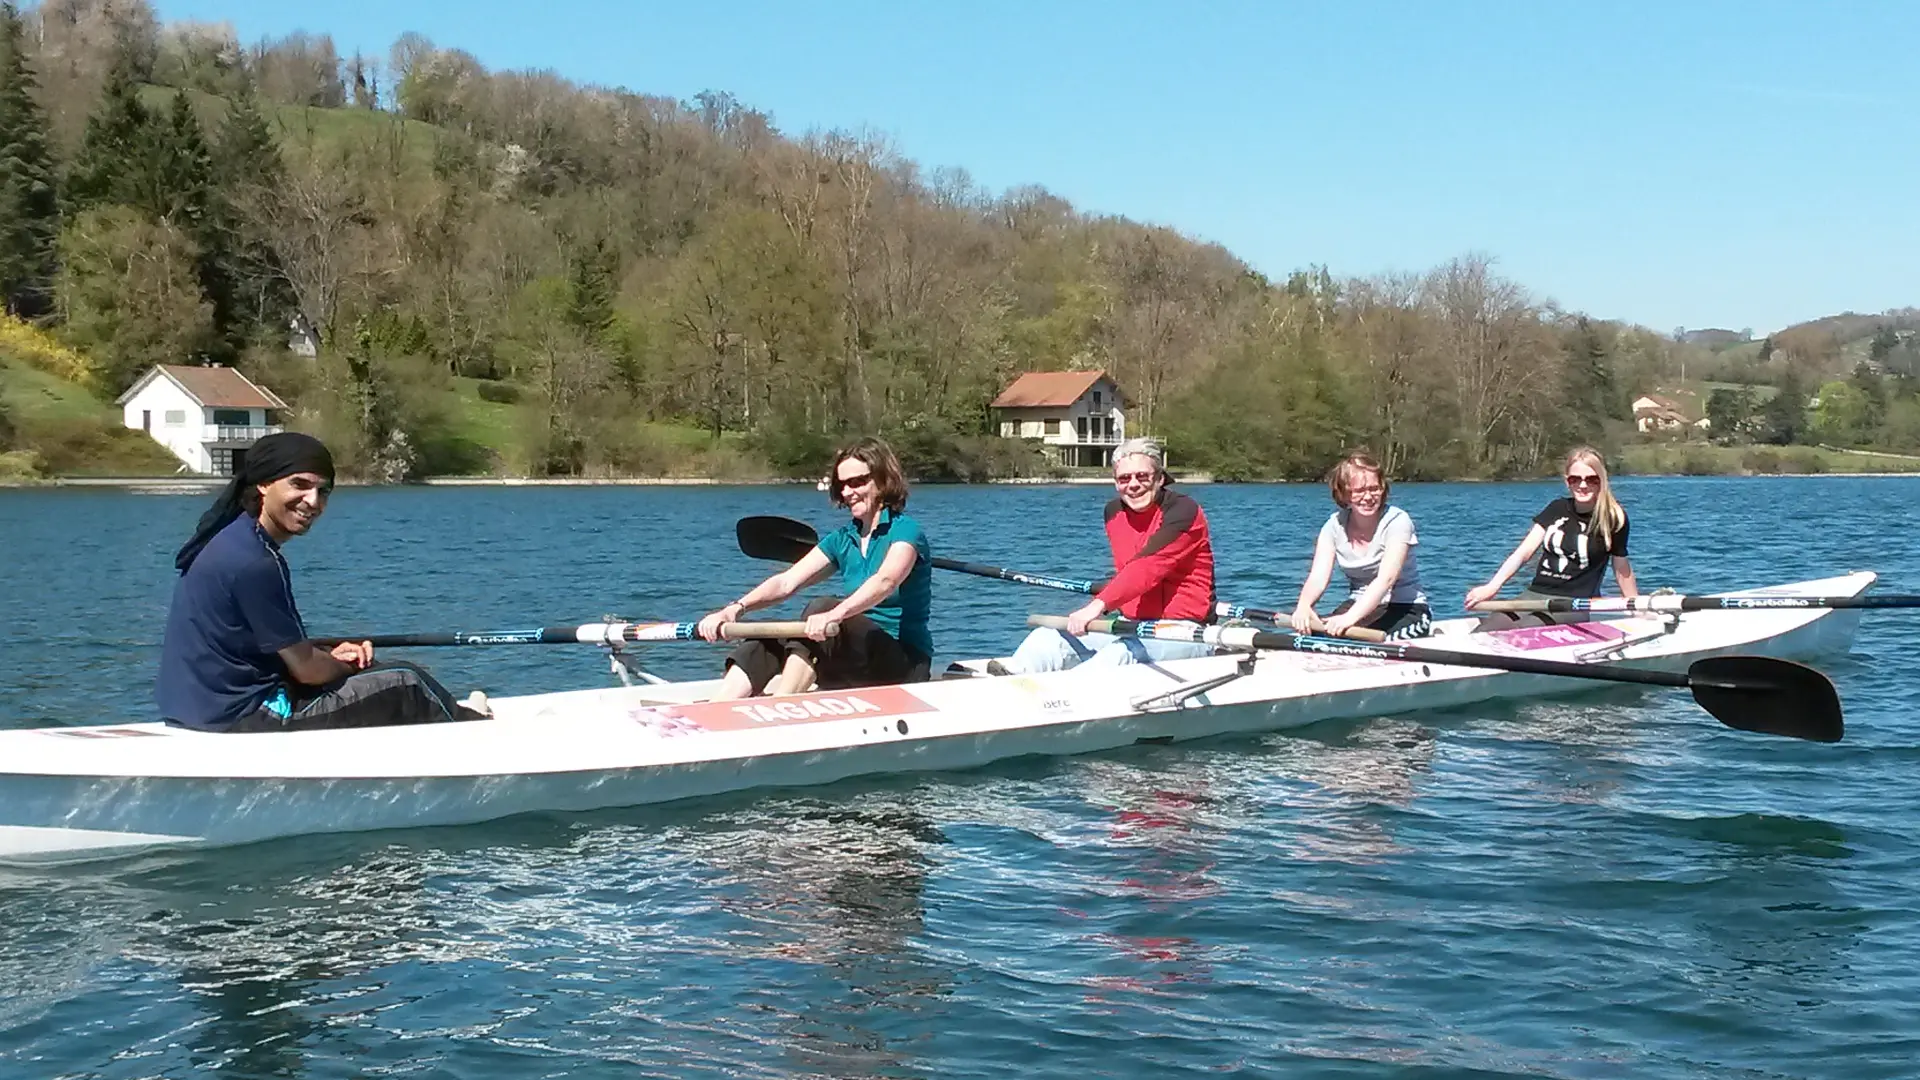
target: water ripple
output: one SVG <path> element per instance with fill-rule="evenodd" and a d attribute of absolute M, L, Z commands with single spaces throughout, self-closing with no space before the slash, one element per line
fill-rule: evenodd
<path fill-rule="evenodd" d="M 1848 706 L 1848 741 L 1824 748 L 1728 731 L 1678 696 L 1621 687 L 1552 700 L 1327 725 L 1289 734 L 1216 741 L 584 815 L 533 815 L 479 827 L 323 837 L 0 880 L 0 1059 L 8 1076 L 122 1079 L 210 1073 L 239 1077 L 1025 1077 L 1261 1075 L 1412 1078 L 1913 1077 L 1920 858 L 1910 779 L 1920 746 L 1912 705 L 1920 632 L 1907 616 L 1874 614 L 1852 656 L 1825 661 Z M 575 490 L 344 492 L 319 535 L 290 547 L 307 616 L 316 628 L 424 629 L 697 614 L 765 571 L 730 549 L 733 517 L 766 511 L 830 520 L 805 490 Z M 200 510 L 198 499 L 35 491 L 0 495 L 0 530 L 15 558 L 0 567 L 0 709 L 13 724 L 84 723 L 144 714 L 172 547 Z M 1920 495 L 1911 479 L 1627 481 L 1642 582 L 1701 591 L 1849 570 L 1869 560 L 1832 520 L 1882 520 Z M 914 494 L 942 553 L 1083 577 L 1102 570 L 1095 489 L 933 489 Z M 1325 495 L 1308 487 L 1203 489 L 1219 544 L 1224 596 L 1280 605 L 1297 584 Z M 1418 517 L 1431 589 L 1447 608 L 1503 554 L 1489 522 L 1523 523 L 1550 490 L 1536 485 L 1405 486 L 1395 496 Z M 942 656 L 1006 649 L 1025 611 L 1066 611 L 1072 599 L 980 580 L 939 579 Z M 452 684 L 535 691 L 601 683 L 604 668 L 587 652 L 479 650 L 430 657 Z M 1891 528 L 1870 558 L 1889 590 L 1920 591 L 1920 532 Z M 670 675 L 707 671 L 710 650 L 669 646 L 650 658 Z M 1767 551 L 1726 541 L 1744 528 L 1771 536 Z"/>

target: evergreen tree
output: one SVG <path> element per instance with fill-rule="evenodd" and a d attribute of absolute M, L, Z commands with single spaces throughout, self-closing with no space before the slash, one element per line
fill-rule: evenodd
<path fill-rule="evenodd" d="M 591 248 L 575 253 L 570 262 L 567 319 L 586 339 L 596 344 L 608 344 L 615 324 L 614 301 L 617 254 L 610 250 L 603 239 L 596 240 Z"/>
<path fill-rule="evenodd" d="M 1623 401 L 1614 381 L 1612 363 L 1612 329 L 1582 314 L 1577 317 L 1565 343 L 1565 364 L 1562 370 L 1562 392 L 1568 436 L 1591 442 L 1600 440 L 1604 434 L 1603 421 L 1608 418 L 1621 419 Z"/>
<path fill-rule="evenodd" d="M 157 120 L 151 128 L 153 170 L 144 202 L 155 217 L 178 228 L 194 240 L 198 253 L 194 273 L 212 309 L 215 334 L 233 352 L 244 342 L 245 331 L 237 326 L 235 290 L 228 240 L 216 191 L 214 160 L 198 118 L 185 91 L 176 91 L 165 120 Z"/>
<path fill-rule="evenodd" d="M 204 245 L 212 224 L 210 217 L 214 179 L 212 159 L 200 124 L 185 90 L 176 91 L 166 118 L 156 120 L 149 128 L 151 172 L 143 180 L 142 198 L 135 204 L 193 237 Z"/>
<path fill-rule="evenodd" d="M 1885 365 L 1891 354 L 1900 344 L 1899 337 L 1891 325 L 1883 325 L 1873 337 L 1869 347 L 1869 359 L 1878 364 Z"/>
<path fill-rule="evenodd" d="M 267 121 L 260 109 L 258 97 L 251 80 L 244 80 L 230 99 L 227 114 L 216 139 L 213 155 L 215 174 L 221 187 L 231 192 L 253 189 L 271 189 L 283 179 L 286 169 Z"/>
<path fill-rule="evenodd" d="M 28 318 L 43 314 L 50 308 L 59 228 L 59 210 L 52 157 L 48 145 L 46 117 L 34 96 L 35 79 L 22 48 L 23 26 L 17 10 L 11 3 L 0 4 L 0 309 Z"/>
<path fill-rule="evenodd" d="M 1851 385 L 1860 391 L 1863 408 L 1859 438 L 1863 441 L 1871 441 L 1877 437 L 1886 417 L 1889 399 L 1886 381 L 1870 363 L 1863 361 L 1855 365 L 1850 381 Z"/>
<path fill-rule="evenodd" d="M 1806 392 L 1798 376 L 1790 369 L 1782 376 L 1778 391 L 1765 405 L 1762 420 L 1765 441 L 1778 445 L 1788 445 L 1796 442 L 1806 426 Z"/>
<path fill-rule="evenodd" d="M 105 204 L 142 205 L 142 190 L 148 189 L 155 144 L 152 115 L 139 98 L 135 53 L 125 44 L 117 51 L 98 103 L 88 119 L 81 145 L 67 177 L 67 201 L 74 212 Z"/>
<path fill-rule="evenodd" d="M 285 166 L 251 80 L 243 78 L 233 96 L 212 148 L 213 205 L 212 216 L 220 234 L 217 250 L 229 304 L 223 326 L 230 342 L 238 348 L 246 338 L 264 332 L 283 339 L 294 311 L 294 302 L 261 223 L 265 200 L 273 198 L 285 176 Z"/>

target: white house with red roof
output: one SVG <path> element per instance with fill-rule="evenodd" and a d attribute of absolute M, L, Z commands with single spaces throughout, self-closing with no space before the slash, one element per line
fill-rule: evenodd
<path fill-rule="evenodd" d="M 1054 459 L 1067 466 L 1108 467 L 1113 448 L 1126 439 L 1123 395 L 1114 381 L 1102 370 L 1058 372 L 1034 372 L 1021 375 L 991 402 L 1002 437 L 1038 440 Z"/>
<path fill-rule="evenodd" d="M 125 427 L 143 430 L 177 456 L 192 472 L 229 477 L 243 464 L 247 448 L 260 438 L 283 430 L 276 415 L 288 409 L 285 401 L 239 372 L 223 366 L 158 365 L 141 377 L 117 402 L 122 408 Z"/>
<path fill-rule="evenodd" d="M 1631 402 L 1636 429 L 1644 434 L 1660 431 L 1680 431 L 1690 426 L 1704 430 L 1710 429 L 1710 422 L 1703 416 L 1696 419 L 1689 415 L 1696 408 L 1697 398 L 1685 403 L 1675 398 L 1654 394 L 1642 394 Z"/>

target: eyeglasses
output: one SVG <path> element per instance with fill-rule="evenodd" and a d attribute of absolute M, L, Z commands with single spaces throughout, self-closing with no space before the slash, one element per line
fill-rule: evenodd
<path fill-rule="evenodd" d="M 1348 492 L 1349 498 L 1354 499 L 1369 497 L 1380 497 L 1384 495 L 1384 489 L 1377 486 L 1359 487 L 1350 488 Z"/>
<path fill-rule="evenodd" d="M 867 485 L 873 481 L 873 474 L 869 472 L 855 476 L 834 479 L 834 489 L 843 491 L 857 489 Z"/>
<path fill-rule="evenodd" d="M 1130 473 L 1115 473 L 1114 478 L 1115 485 L 1124 487 L 1134 483 L 1150 485 L 1157 476 L 1157 472 L 1149 470 Z"/>
<path fill-rule="evenodd" d="M 1596 474 L 1567 474 L 1564 479 L 1569 486 L 1596 487 L 1600 484 L 1600 477 Z"/>

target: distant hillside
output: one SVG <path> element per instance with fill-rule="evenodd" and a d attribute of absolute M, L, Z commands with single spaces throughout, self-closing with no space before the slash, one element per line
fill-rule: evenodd
<path fill-rule="evenodd" d="M 1689 331 L 1683 336 L 1700 350 L 1689 375 L 1712 380 L 1753 384 L 1777 381 L 1789 371 L 1804 382 L 1820 382 L 1849 376 L 1864 363 L 1878 373 L 1920 378 L 1920 309 L 1908 307 L 1877 314 L 1845 312 L 1795 324 L 1758 339 L 1721 344 L 1725 331 Z M 1695 334 L 1706 336 L 1696 343 Z"/>
<path fill-rule="evenodd" d="M 1680 335 L 1680 343 L 1705 346 L 1710 349 L 1718 349 L 1752 341 L 1751 331 L 1736 331 L 1724 329 L 1711 328 L 1686 331 Z"/>
<path fill-rule="evenodd" d="M 35 368 L 0 351 L 0 409 L 12 431 L 11 446 L 0 440 L 0 481 L 38 478 L 43 475 L 166 476 L 179 471 L 180 462 L 143 432 L 125 429 L 118 410 L 97 398 L 81 386 Z"/>
<path fill-rule="evenodd" d="M 1882 323 L 1786 330 L 1758 344 L 1722 328 L 1675 334 L 1564 309 L 1496 272 L 1493 254 L 1471 252 L 1419 273 L 1340 279 L 1315 264 L 1271 280 L 1222 247 L 1126 218 L 1083 212 L 1037 185 L 987 190 L 961 170 L 916 163 L 871 129 L 781 132 L 770 115 L 715 89 L 681 100 L 624 88 L 577 85 L 555 71 L 491 71 L 466 51 L 403 34 L 382 64 L 340 56 L 325 36 L 299 34 L 242 47 L 224 24 L 161 24 L 146 0 L 34 8 L 12 81 L 34 69 L 47 133 L 0 143 L 30 149 L 9 175 L 34 176 L 29 193 L 62 183 L 61 205 L 42 198 L 0 242 L 20 247 L 12 305 L 81 360 L 34 366 L 98 393 L 97 413 L 62 422 L 99 438 L 101 451 L 67 455 L 55 431 L 31 433 L 48 469 L 91 468 L 126 439 L 104 402 L 154 364 L 203 357 L 244 370 L 289 400 L 300 424 L 327 438 L 346 474 L 385 479 L 482 471 L 552 476 L 818 474 L 833 445 L 861 433 L 887 436 L 916 476 L 946 479 L 1033 474 L 1046 467 L 1041 448 L 1002 436 L 990 402 L 1019 373 L 1102 369 L 1126 392 L 1128 430 L 1163 437 L 1186 464 L 1224 478 L 1316 478 L 1349 447 L 1367 445 L 1405 479 L 1540 475 L 1569 442 L 1633 442 L 1631 394 L 1704 381 L 1796 385 L 1905 345 Z M 1860 382 L 1858 410 L 1826 405 L 1820 420 L 1838 444 L 1920 445 L 1920 396 Z M 284 348 L 294 322 L 317 334 L 317 356 Z M 0 125 L 42 123 L 26 108 Z"/>
<path fill-rule="evenodd" d="M 447 132 L 436 126 L 386 111 L 360 108 L 302 106 L 264 101 L 260 105 L 283 148 L 309 150 L 324 155 L 368 147 L 380 147 L 407 172 L 430 170 L 436 147 Z M 209 130 L 216 130 L 230 108 L 226 98 L 189 88 L 185 91 L 201 124 Z M 141 103 L 158 112 L 166 111 L 178 91 L 172 87 L 150 84 L 140 87 Z"/>

